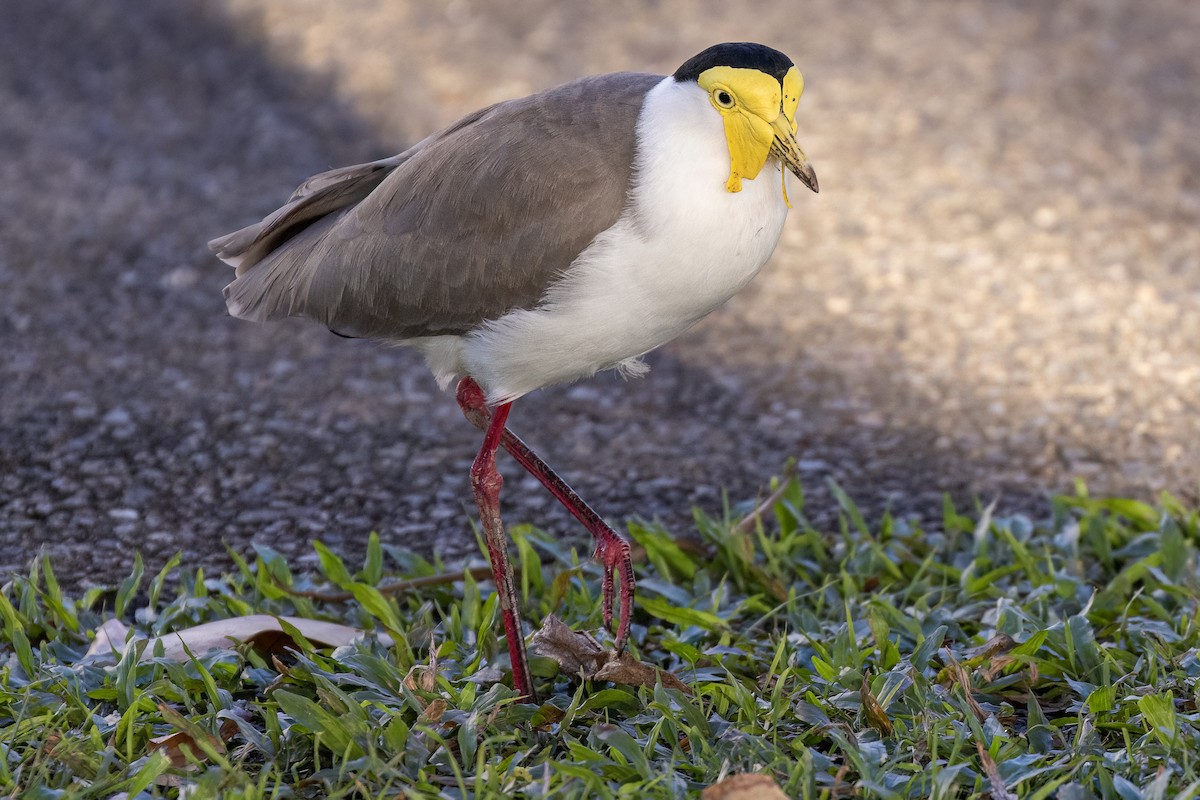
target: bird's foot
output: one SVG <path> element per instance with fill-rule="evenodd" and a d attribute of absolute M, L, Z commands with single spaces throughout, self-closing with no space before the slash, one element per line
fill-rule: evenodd
<path fill-rule="evenodd" d="M 592 557 L 600 563 L 603 571 L 601 591 L 602 616 L 605 627 L 612 631 L 613 608 L 616 592 L 615 577 L 620 577 L 620 616 L 615 634 L 614 647 L 617 653 L 622 652 L 628 639 L 635 587 L 630 545 L 627 539 L 606 526 L 606 529 L 592 530 L 597 544 Z"/>

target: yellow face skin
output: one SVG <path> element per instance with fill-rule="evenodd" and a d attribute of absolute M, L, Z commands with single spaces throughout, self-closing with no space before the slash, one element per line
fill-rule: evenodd
<path fill-rule="evenodd" d="M 787 72 L 781 85 L 777 79 L 756 69 L 719 66 L 704 71 L 698 78 L 699 85 L 706 91 L 713 106 L 722 116 L 731 158 L 730 174 L 725 188 L 730 192 L 740 192 L 742 179 L 755 179 L 771 155 L 776 156 L 811 189 L 816 190 L 815 174 L 795 139 L 796 125 L 795 116 L 798 102 L 803 91 L 803 78 L 794 66 Z"/>

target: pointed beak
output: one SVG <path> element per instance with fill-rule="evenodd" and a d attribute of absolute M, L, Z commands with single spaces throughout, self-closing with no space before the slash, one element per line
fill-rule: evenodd
<path fill-rule="evenodd" d="M 802 182 L 814 192 L 819 192 L 818 182 L 814 170 L 796 140 L 792 124 L 782 112 L 771 125 L 775 134 L 771 147 L 770 153 L 781 160 L 784 165 Z"/>

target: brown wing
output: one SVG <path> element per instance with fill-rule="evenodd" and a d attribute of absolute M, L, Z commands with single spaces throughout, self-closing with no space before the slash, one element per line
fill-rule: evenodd
<path fill-rule="evenodd" d="M 344 335 L 392 339 L 465 332 L 512 309 L 535 307 L 553 282 L 596 235 L 615 223 L 624 207 L 633 171 L 636 121 L 646 93 L 661 76 L 619 73 L 577 81 L 527 98 L 501 103 L 472 115 L 393 158 L 323 174 L 308 180 L 285 206 L 259 224 L 209 243 L 218 256 L 238 267 L 238 276 L 224 291 L 232 314 L 259 321 L 303 314 Z"/>

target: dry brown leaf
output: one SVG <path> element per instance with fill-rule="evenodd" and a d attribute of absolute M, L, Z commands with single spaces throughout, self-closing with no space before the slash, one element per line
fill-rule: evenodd
<path fill-rule="evenodd" d="M 837 797 L 853 795 L 855 791 L 853 785 L 847 785 L 845 781 L 846 776 L 850 773 L 850 768 L 848 764 L 843 763 L 836 772 L 834 778 L 834 783 L 831 792 L 832 796 Z"/>
<path fill-rule="evenodd" d="M 554 659 L 564 673 L 575 675 L 582 673 L 586 679 L 593 677 L 607 659 L 608 654 L 590 634 L 575 632 L 554 615 L 550 614 L 545 619 L 541 628 L 534 633 L 530 644 L 535 653 Z"/>
<path fill-rule="evenodd" d="M 952 671 L 965 699 L 972 711 L 980 722 L 985 721 L 989 715 L 982 707 L 974 697 L 970 677 L 964 668 L 956 664 Z"/>
<path fill-rule="evenodd" d="M 1029 674 L 1026 682 L 1029 687 L 1037 685 L 1040 673 L 1035 662 L 1007 655 L 999 655 L 990 659 L 987 665 L 980 667 L 978 671 L 985 681 L 991 682 L 1005 673 L 1008 668 L 1015 664 L 1020 665 Z"/>
<path fill-rule="evenodd" d="M 1001 655 L 992 658 L 988 660 L 987 664 L 980 666 L 977 672 L 986 682 L 991 682 L 1016 660 L 1009 656 Z"/>
<path fill-rule="evenodd" d="M 665 687 L 678 689 L 688 694 L 692 693 L 691 689 L 672 673 L 640 662 L 625 652 L 618 655 L 613 649 L 606 650 L 590 634 L 573 631 L 552 613 L 546 617 L 542 627 L 533 635 L 532 648 L 536 653 L 554 659 L 564 673 L 631 686 L 653 686 L 660 680 Z"/>
<path fill-rule="evenodd" d="M 153 658 L 157 646 L 161 643 L 164 657 L 173 661 L 185 662 L 190 660 L 185 648 L 197 656 L 215 650 L 228 649 L 238 643 L 249 643 L 262 652 L 272 655 L 296 644 L 284 630 L 275 616 L 259 614 L 214 621 L 164 635 L 150 641 L 143 652 L 143 659 Z M 282 617 L 284 621 L 293 626 L 316 647 L 337 647 L 349 644 L 365 634 L 363 630 L 331 622 L 293 617 Z M 386 634 L 380 633 L 379 640 L 389 647 L 393 641 Z"/>
<path fill-rule="evenodd" d="M 990 793 L 993 800 L 1018 800 L 1017 795 L 1007 791 L 1003 779 L 999 772 L 997 764 L 980 742 L 976 742 L 982 768 L 988 780 Z"/>
<path fill-rule="evenodd" d="M 448 703 L 443 698 L 438 698 L 430 702 L 418 719 L 418 723 L 431 724 L 435 724 L 441 721 L 444 714 L 448 707 Z"/>
<path fill-rule="evenodd" d="M 432 632 L 430 636 L 429 661 L 428 665 L 413 665 L 408 672 L 403 680 L 403 685 L 413 691 L 419 690 L 425 693 L 432 693 L 436 687 L 437 683 L 438 658 L 436 644 Z M 418 702 L 424 702 L 419 696 Z"/>
<path fill-rule="evenodd" d="M 886 737 L 893 734 L 893 726 L 885 710 L 870 689 L 870 672 L 866 671 L 863 676 L 860 691 L 862 707 L 868 723 Z"/>
<path fill-rule="evenodd" d="M 197 744 L 192 734 L 182 731 L 176 731 L 164 736 L 152 738 L 148 742 L 148 749 L 153 750 L 162 750 L 167 756 L 172 766 L 178 768 L 187 766 L 193 760 L 203 760 L 207 757 Z M 206 737 L 209 745 L 219 752 L 223 752 L 224 748 L 216 738 L 210 735 Z"/>
<path fill-rule="evenodd" d="M 981 661 L 999 655 L 1005 654 L 1014 648 L 1017 644 L 1011 636 L 1003 633 L 998 633 L 982 645 L 967 651 L 965 655 L 968 662 Z"/>
<path fill-rule="evenodd" d="M 81 774 L 86 774 L 93 768 L 88 757 L 92 751 L 83 739 L 75 738 L 64 738 L 60 733 L 51 733 L 43 745 L 44 752 L 52 758 L 62 763 L 75 772 Z M 88 751 L 86 755 L 81 751 Z"/>
<path fill-rule="evenodd" d="M 536 712 L 531 720 L 531 724 L 538 729 L 544 731 L 550 730 L 555 725 L 566 718 L 566 712 L 549 703 L 543 703 Z M 494 714 L 501 709 L 497 707 L 492 713 Z"/>
<path fill-rule="evenodd" d="M 787 797 L 773 778 L 763 774 L 750 773 L 733 775 L 703 790 L 701 796 L 702 800 L 787 800 Z"/>
<path fill-rule="evenodd" d="M 197 740 L 201 738 L 214 750 L 220 753 L 226 752 L 225 743 L 233 738 L 238 732 L 238 725 L 232 720 L 226 719 L 222 721 L 218 730 L 220 738 L 213 736 L 169 706 L 160 703 L 159 710 L 165 720 L 177 728 L 175 732 L 148 740 L 149 750 L 162 750 L 167 756 L 173 767 L 184 767 L 194 760 L 202 760 L 206 758 L 204 751 L 197 745 Z"/>
<path fill-rule="evenodd" d="M 693 694 L 691 688 L 671 672 L 642 663 L 633 658 L 627 651 L 614 657 L 610 651 L 610 658 L 596 673 L 594 678 L 624 685 L 653 687 L 660 681 L 665 688 L 677 689 L 689 695 Z"/>
<path fill-rule="evenodd" d="M 952 659 L 950 665 L 943 669 L 938 678 L 947 681 L 950 685 L 958 684 L 964 698 L 975 715 L 980 722 L 985 721 L 989 715 L 975 699 L 973 695 L 973 689 L 970 675 L 964 667 Z"/>

